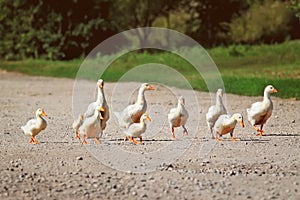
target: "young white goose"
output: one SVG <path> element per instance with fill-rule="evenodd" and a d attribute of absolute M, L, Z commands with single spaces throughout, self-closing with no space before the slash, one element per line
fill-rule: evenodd
<path fill-rule="evenodd" d="M 43 130 L 47 127 L 47 123 L 45 119 L 41 116 L 48 116 L 42 108 L 38 108 L 36 112 L 36 118 L 34 119 L 29 120 L 26 124 L 27 125 L 22 126 L 21 128 L 23 131 L 25 135 L 31 136 L 31 138 L 29 142 L 31 144 L 37 144 L 37 140 L 36 142 L 35 137 L 37 135 Z"/>
<path fill-rule="evenodd" d="M 84 121 L 82 125 L 81 125 L 79 129 L 79 133 L 82 137 L 82 144 L 87 144 L 86 140 L 84 139 L 89 138 L 93 138 L 97 144 L 100 144 L 99 136 L 102 130 L 101 126 L 100 121 L 104 119 L 101 115 L 101 111 L 103 111 L 103 107 L 99 106 L 97 106 L 94 112 L 94 115 L 88 118 L 84 119 Z"/>
<path fill-rule="evenodd" d="M 94 113 L 97 106 L 102 106 L 101 115 L 103 118 L 100 122 L 101 126 L 101 130 L 100 137 L 101 139 L 103 132 L 104 129 L 105 131 L 107 121 L 109 120 L 109 107 L 106 100 L 104 92 L 104 81 L 101 79 L 100 78 L 97 82 L 97 87 L 98 85 L 97 92 L 97 99 L 96 101 L 89 104 L 88 108 L 84 115 L 84 119 L 93 116 Z"/>
<path fill-rule="evenodd" d="M 72 127 L 75 131 L 75 137 L 76 139 L 80 139 L 79 129 L 83 122 L 83 116 L 81 113 L 78 118 L 78 119 L 73 122 Z"/>
<path fill-rule="evenodd" d="M 139 123 L 134 123 L 129 126 L 125 131 L 126 138 L 124 139 L 127 140 L 127 139 L 135 144 L 142 143 L 142 138 L 141 134 L 143 134 L 146 130 L 146 125 L 145 120 L 149 120 L 147 121 L 151 122 L 151 118 L 146 114 L 144 112 L 141 117 Z M 138 142 L 133 138 L 139 138 L 140 140 L 140 142 Z"/>
<path fill-rule="evenodd" d="M 143 113 L 144 114 L 146 112 L 147 108 L 147 104 L 144 93 L 145 93 L 146 90 L 154 90 L 154 87 L 148 83 L 143 83 L 140 87 L 137 98 L 135 104 L 130 105 L 125 108 L 122 112 L 114 112 L 114 113 L 118 120 L 119 126 L 123 129 L 124 129 L 128 128 L 130 124 L 140 122 L 140 119 Z"/>
<path fill-rule="evenodd" d="M 98 89 L 97 90 L 97 99 L 96 101 L 89 104 L 87 111 L 84 114 L 84 118 L 86 118 L 91 117 L 94 113 L 95 110 L 97 106 L 101 106 L 104 109 L 101 114 L 104 119 L 103 121 L 102 119 L 102 128 L 104 129 L 106 125 L 106 123 L 109 118 L 109 108 L 107 103 L 106 100 L 104 92 L 104 81 L 101 79 L 100 78 L 97 82 Z"/>
<path fill-rule="evenodd" d="M 262 130 L 264 125 L 266 122 L 270 117 L 272 113 L 273 108 L 273 104 L 271 100 L 270 95 L 271 93 L 275 93 L 278 91 L 271 85 L 267 85 L 264 90 L 264 94 L 263 101 L 261 102 L 256 102 L 252 104 L 250 108 L 247 109 L 248 119 L 248 120 L 256 131 L 257 131 L 257 136 L 262 136 L 264 131 Z M 260 129 L 255 126 L 257 125 L 261 125 Z"/>
<path fill-rule="evenodd" d="M 231 139 L 233 141 L 237 140 L 233 137 L 233 132 L 237 122 L 239 122 L 242 127 L 244 127 L 244 123 L 242 114 L 236 113 L 232 115 L 232 116 L 228 114 L 220 115 L 215 124 L 213 128 L 216 134 L 216 139 L 217 141 L 221 141 L 218 136 L 220 136 L 220 137 L 225 134 L 230 133 Z"/>
<path fill-rule="evenodd" d="M 223 94 L 222 89 L 218 89 L 216 93 L 216 105 L 211 106 L 206 114 L 206 119 L 209 132 L 212 134 L 212 139 L 214 139 L 213 130 L 212 130 L 216 121 L 220 115 L 225 114 L 227 114 L 227 111 L 224 105 L 222 100 Z"/>
<path fill-rule="evenodd" d="M 183 130 L 184 128 L 183 135 L 188 135 L 188 132 L 185 126 L 186 123 L 189 116 L 187 111 L 184 106 L 185 104 L 185 100 L 181 95 L 178 99 L 178 104 L 176 108 L 172 108 L 169 113 L 168 115 L 168 119 L 170 126 L 172 137 L 174 139 L 175 139 L 174 128 L 182 126 Z"/>

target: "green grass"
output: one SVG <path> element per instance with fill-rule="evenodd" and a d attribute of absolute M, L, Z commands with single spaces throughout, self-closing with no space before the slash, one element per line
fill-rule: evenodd
<path fill-rule="evenodd" d="M 273 45 L 259 45 L 253 46 L 241 45 L 226 47 L 219 47 L 207 50 L 216 64 L 222 76 L 225 86 L 226 92 L 235 94 L 255 96 L 262 95 L 263 88 L 268 84 L 272 84 L 280 91 L 275 95 L 284 98 L 293 98 L 300 99 L 300 41 L 292 41 L 281 44 Z M 198 72 L 186 61 L 180 57 L 174 54 L 166 52 L 153 53 L 155 54 L 131 52 L 120 57 L 109 65 L 102 75 L 102 78 L 106 81 L 112 82 L 117 81 L 124 75 L 131 74 L 127 72 L 137 66 L 150 63 L 159 63 L 171 67 L 180 73 L 187 79 L 194 89 L 204 91 L 208 90 L 204 81 L 198 74 Z M 32 75 L 75 78 L 78 70 L 83 60 L 79 59 L 68 61 L 52 61 L 27 59 L 22 61 L 0 61 L 0 68 L 10 71 L 16 71 Z M 185 87 L 185 84 L 179 84 L 177 79 L 173 79 L 173 76 L 165 76 L 165 73 L 172 73 L 164 71 L 154 74 L 150 70 L 147 76 L 139 76 L 131 71 L 133 75 L 124 80 L 151 81 L 154 75 L 155 79 L 165 81 L 167 84 Z M 92 63 L 93 67 L 84 70 L 84 78 L 95 80 L 98 77 L 97 70 L 103 63 L 97 59 Z"/>

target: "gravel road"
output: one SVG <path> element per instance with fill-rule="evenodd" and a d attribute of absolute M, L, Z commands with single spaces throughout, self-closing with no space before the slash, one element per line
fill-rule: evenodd
<path fill-rule="evenodd" d="M 205 114 L 212 101 L 208 93 L 170 88 L 156 84 L 154 91 L 147 91 L 148 111 L 153 121 L 149 123 L 141 145 L 134 145 L 129 142 L 124 142 L 122 132 L 118 127 L 111 111 L 119 111 L 134 100 L 139 83 L 105 83 L 105 91 L 111 113 L 101 144 L 97 146 L 91 142 L 87 145 L 82 145 L 76 140 L 72 129 L 73 115 L 84 111 L 88 102 L 93 101 L 95 88 L 96 82 L 82 81 L 82 100 L 72 99 L 74 80 L 61 78 L 36 77 L 0 71 L 1 102 L 0 141 L 1 158 L 0 169 L 0 199 L 300 199 L 300 136 L 299 127 L 300 117 L 299 113 L 300 101 L 282 99 L 272 96 L 274 107 L 273 114 L 265 127 L 265 136 L 257 137 L 247 121 L 244 128 L 237 126 L 233 135 L 242 141 L 231 142 L 229 135 L 224 135 L 224 141 L 218 143 L 208 138 L 205 119 Z M 182 129 L 176 129 L 177 140 L 172 141 L 166 118 L 169 109 L 176 106 L 178 94 L 186 97 L 186 106 L 190 116 L 186 127 L 190 131 L 188 136 L 182 136 Z M 22 133 L 20 127 L 33 117 L 37 107 L 43 107 L 48 115 L 48 127 L 36 137 L 40 144 L 34 145 L 29 144 L 29 138 Z M 239 112 L 246 116 L 246 110 L 253 102 L 261 100 L 263 97 L 250 97 L 226 94 L 227 110 L 231 113 Z M 285 88 L 277 88 L 279 92 Z M 76 107 L 72 109 L 72 101 Z"/>

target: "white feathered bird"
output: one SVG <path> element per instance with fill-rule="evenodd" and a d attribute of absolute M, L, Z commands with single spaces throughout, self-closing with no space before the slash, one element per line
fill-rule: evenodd
<path fill-rule="evenodd" d="M 221 141 L 218 136 L 220 136 L 220 137 L 225 134 L 230 133 L 231 139 L 233 141 L 237 140 L 233 137 L 233 132 L 237 122 L 239 122 L 242 127 L 244 127 L 244 124 L 243 117 L 240 113 L 236 113 L 232 115 L 232 116 L 228 114 L 220 115 L 215 124 L 213 128 L 213 129 L 216 135 L 216 139 L 217 141 Z"/>
<path fill-rule="evenodd" d="M 47 127 L 47 123 L 45 119 L 43 117 L 47 116 L 47 115 L 44 110 L 45 109 L 39 108 L 38 108 L 36 112 L 36 118 L 34 119 L 29 120 L 26 124 L 27 125 L 22 126 L 21 128 L 23 131 L 25 135 L 31 136 L 31 138 L 29 142 L 31 144 L 37 144 L 37 140 L 36 142 L 35 137 L 37 135 L 43 130 Z"/>
<path fill-rule="evenodd" d="M 227 114 L 227 111 L 224 105 L 222 100 L 223 94 L 223 93 L 222 89 L 218 89 L 216 93 L 216 104 L 214 105 L 209 108 L 207 113 L 206 114 L 206 120 L 209 132 L 212 134 L 212 139 L 214 139 L 213 130 L 214 125 L 217 120 L 218 119 L 220 115 Z"/>
<path fill-rule="evenodd" d="M 264 125 L 266 122 L 270 117 L 272 113 L 273 108 L 273 104 L 270 97 L 270 94 L 275 93 L 277 93 L 277 89 L 272 86 L 273 85 L 267 85 L 264 90 L 264 94 L 263 101 L 261 102 L 256 102 L 252 104 L 250 108 L 247 109 L 248 119 L 248 120 L 252 126 L 257 132 L 256 136 L 262 136 L 264 131 L 262 130 Z M 256 125 L 260 125 L 260 129 L 256 127 Z"/>
<path fill-rule="evenodd" d="M 154 90 L 154 87 L 148 83 L 143 83 L 140 87 L 138 94 L 137 99 L 135 103 L 126 107 L 122 112 L 114 112 L 114 113 L 118 120 L 119 125 L 121 129 L 126 129 L 128 128 L 130 124 L 140 122 L 140 119 L 143 113 L 144 114 L 146 112 L 147 108 L 147 104 L 144 93 L 145 93 L 146 90 Z"/>
<path fill-rule="evenodd" d="M 172 108 L 170 111 L 168 115 L 168 119 L 170 126 L 172 137 L 174 139 L 175 139 L 174 128 L 182 126 L 183 130 L 183 135 L 188 135 L 188 132 L 185 126 L 186 123 L 189 116 L 188 112 L 185 108 L 185 100 L 181 95 L 178 99 L 178 103 L 176 108 Z"/>
<path fill-rule="evenodd" d="M 134 123 L 129 126 L 125 131 L 126 138 L 124 139 L 127 139 L 135 144 L 142 143 L 142 138 L 141 134 L 143 134 L 146 130 L 146 125 L 145 121 L 148 120 L 150 122 L 151 122 L 151 118 L 145 113 L 141 116 L 139 123 Z M 140 140 L 140 142 L 138 142 L 133 138 L 139 138 Z"/>
<path fill-rule="evenodd" d="M 102 130 L 104 130 L 106 126 L 106 122 L 108 121 L 109 117 L 109 107 L 106 100 L 104 92 L 104 81 L 101 79 L 100 78 L 97 82 L 98 89 L 97 90 L 97 97 L 96 101 L 89 104 L 87 111 L 84 114 L 84 118 L 87 118 L 92 116 L 97 106 L 101 106 L 103 109 L 103 111 L 101 111 L 101 115 L 105 119 L 101 120 L 101 124 Z"/>
<path fill-rule="evenodd" d="M 82 138 L 82 144 L 87 144 L 86 140 L 84 139 L 89 138 L 93 138 L 97 144 L 100 144 L 100 141 L 101 135 L 102 130 L 100 122 L 103 118 L 101 114 L 101 111 L 103 111 L 103 107 L 99 106 L 98 105 L 94 111 L 94 115 L 85 119 L 84 120 L 83 124 L 81 125 L 79 129 L 79 133 Z"/>

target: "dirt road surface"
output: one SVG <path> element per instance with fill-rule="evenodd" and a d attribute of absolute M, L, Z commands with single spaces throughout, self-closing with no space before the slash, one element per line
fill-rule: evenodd
<path fill-rule="evenodd" d="M 1 71 L 0 76 L 0 109 L 0 149 L 1 153 L 0 174 L 0 199 L 300 199 L 300 116 L 299 112 L 300 102 L 293 100 L 284 100 L 273 96 L 274 109 L 273 114 L 265 127 L 265 136 L 257 137 L 247 121 L 244 129 L 237 125 L 234 135 L 242 141 L 231 142 L 228 134 L 223 137 L 224 141 L 217 143 L 207 137 L 205 114 L 212 101 L 208 93 L 188 91 L 156 85 L 156 90 L 146 92 L 149 113 L 152 119 L 147 128 L 142 145 L 134 145 L 127 141 L 123 142 L 123 133 L 118 127 L 112 111 L 119 111 L 135 98 L 136 93 L 132 93 L 140 83 L 105 83 L 105 92 L 111 113 L 101 144 L 97 146 L 90 141 L 88 145 L 82 145 L 74 137 L 74 133 L 71 127 L 74 113 L 84 112 L 87 102 L 91 102 L 95 94 L 82 89 L 82 105 L 72 109 L 72 100 L 74 80 L 59 78 L 35 77 Z M 168 110 L 176 106 L 178 94 L 186 97 L 186 106 L 190 115 L 187 125 L 189 136 L 182 136 L 182 129 L 176 129 L 177 140 L 172 141 L 166 117 Z M 34 145 L 29 144 L 29 138 L 22 133 L 20 127 L 33 117 L 37 107 L 43 107 L 47 113 L 48 127 L 36 137 L 40 144 Z M 230 113 L 239 112 L 246 116 L 245 110 L 254 102 L 262 99 L 262 97 L 249 97 L 227 94 L 227 108 Z M 91 81 L 83 81 L 81 85 L 94 91 L 96 83 Z M 285 88 L 277 88 L 279 92 Z"/>

